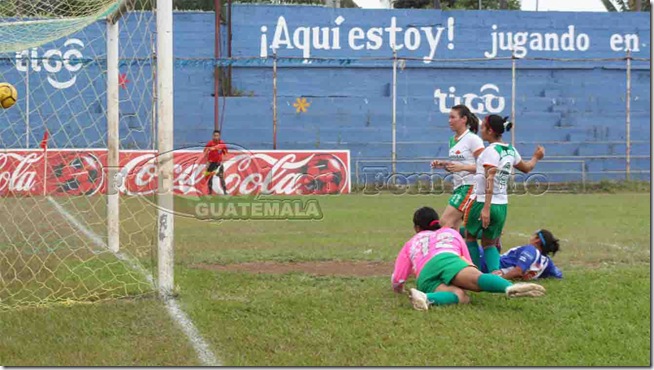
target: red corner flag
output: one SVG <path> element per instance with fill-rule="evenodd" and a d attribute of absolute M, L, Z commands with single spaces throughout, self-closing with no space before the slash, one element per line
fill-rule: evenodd
<path fill-rule="evenodd" d="M 42 140 L 40 143 L 40 147 L 44 150 L 48 149 L 47 148 L 47 142 L 49 138 L 49 134 L 47 130 L 44 133 L 44 135 Z"/>

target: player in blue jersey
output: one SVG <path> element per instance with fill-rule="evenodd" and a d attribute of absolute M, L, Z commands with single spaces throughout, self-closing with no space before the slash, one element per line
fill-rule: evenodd
<path fill-rule="evenodd" d="M 561 272 L 555 265 L 550 256 L 555 255 L 559 250 L 559 242 L 549 230 L 541 229 L 535 233 L 530 237 L 528 245 L 520 246 L 511 249 L 500 256 L 500 269 L 495 273 L 508 280 L 512 279 L 531 280 L 551 277 L 559 279 L 563 277 Z M 488 271 L 482 258 L 482 262 L 481 271 L 486 272 Z"/>

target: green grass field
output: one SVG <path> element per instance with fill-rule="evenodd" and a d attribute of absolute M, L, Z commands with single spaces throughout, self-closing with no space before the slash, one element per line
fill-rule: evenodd
<path fill-rule="evenodd" d="M 282 263 L 304 261 L 381 261 L 391 264 L 402 245 L 413 234 L 411 218 L 414 209 L 425 204 L 443 210 L 447 196 L 354 195 L 318 198 L 324 218 L 319 221 L 239 221 L 209 222 L 183 217 L 176 217 L 176 277 L 180 302 L 223 365 L 237 365 L 432 366 L 650 366 L 650 195 L 646 193 L 552 195 L 512 197 L 503 242 L 505 249 L 526 243 L 529 234 L 541 226 L 550 229 L 562 240 L 562 250 L 554 259 L 565 275 L 562 281 L 543 281 L 549 293 L 540 299 L 509 300 L 500 295 L 473 292 L 470 306 L 432 308 L 429 312 L 414 312 L 406 296 L 394 294 L 389 287 L 390 271 L 380 276 L 316 276 L 304 273 L 266 274 L 220 271 L 205 266 L 264 261 Z M 184 334 L 169 319 L 161 302 L 145 297 L 89 304 L 26 309 L 0 313 L 0 365 L 200 365 Z"/>

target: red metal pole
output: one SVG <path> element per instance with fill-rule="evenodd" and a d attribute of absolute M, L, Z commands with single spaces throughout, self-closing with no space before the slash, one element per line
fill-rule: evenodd
<path fill-rule="evenodd" d="M 228 7 L 227 30 L 228 36 L 227 51 L 227 55 L 231 60 L 232 54 L 232 0 L 228 0 Z M 232 65 L 230 64 L 228 68 L 228 75 L 227 79 L 228 85 L 227 83 L 229 95 L 231 95 L 232 71 Z"/>
<path fill-rule="evenodd" d="M 221 26 L 221 0 L 214 0 L 215 8 L 215 35 L 214 58 L 217 62 L 221 55 L 221 34 L 220 30 Z M 214 130 L 220 130 L 219 102 L 220 82 L 220 68 L 217 64 L 214 69 Z"/>
<path fill-rule="evenodd" d="M 227 17 L 228 15 L 227 22 L 228 43 L 227 47 L 228 57 L 232 57 L 232 0 L 228 0 L 228 12 Z"/>

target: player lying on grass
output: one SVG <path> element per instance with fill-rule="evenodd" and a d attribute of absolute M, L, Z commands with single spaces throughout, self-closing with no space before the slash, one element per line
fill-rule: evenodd
<path fill-rule="evenodd" d="M 512 248 L 508 251 L 500 256 L 500 269 L 495 273 L 507 279 L 515 279 L 528 280 L 551 277 L 559 279 L 563 277 L 562 273 L 555 265 L 549 255 L 555 255 L 559 250 L 559 242 L 549 230 L 541 229 L 534 233 L 529 240 L 529 244 Z M 484 273 L 488 271 L 482 258 L 480 268 Z"/>
<path fill-rule="evenodd" d="M 528 173 L 533 170 L 537 162 L 543 158 L 545 152 L 543 146 L 537 146 L 530 161 L 524 161 L 516 149 L 512 146 L 502 141 L 502 134 L 511 130 L 513 124 L 508 121 L 508 116 L 503 118 L 497 115 L 489 115 L 483 121 L 480 131 L 482 138 L 489 143 L 477 159 L 477 171 L 475 177 L 476 182 L 475 186 L 476 200 L 467 210 L 464 220 L 466 227 L 466 241 L 473 263 L 477 266 L 481 265 L 479 249 L 477 241 L 480 231 L 485 263 L 490 271 L 496 271 L 500 269 L 500 253 L 497 247 L 507 216 L 508 201 L 507 188 L 513 167 L 524 173 Z"/>
<path fill-rule="evenodd" d="M 464 304 L 470 302 L 465 290 L 498 293 L 505 293 L 508 297 L 537 296 L 545 295 L 545 289 L 540 285 L 529 283 L 522 283 L 514 284 L 499 276 L 487 273 L 483 274 L 472 264 L 468 250 L 464 241 L 458 232 L 452 228 L 440 227 L 438 215 L 435 210 L 429 207 L 423 207 L 415 211 L 413 218 L 414 228 L 416 234 L 403 246 L 396 260 L 393 274 L 391 278 L 394 291 L 398 293 L 402 293 L 404 284 L 411 273 L 417 275 L 417 289 L 410 289 L 410 296 L 413 307 L 418 310 L 427 310 L 430 305 Z"/>
<path fill-rule="evenodd" d="M 474 175 L 476 171 L 476 159 L 485 148 L 482 139 L 477 134 L 479 126 L 479 119 L 464 105 L 457 105 L 452 107 L 449 116 L 449 127 L 455 134 L 449 140 L 449 161 L 443 161 L 435 160 L 431 162 L 431 168 L 444 168 L 452 174 L 453 192 L 440 220 L 441 225 L 453 228 L 458 230 L 462 222 L 464 213 L 474 201 Z"/>

